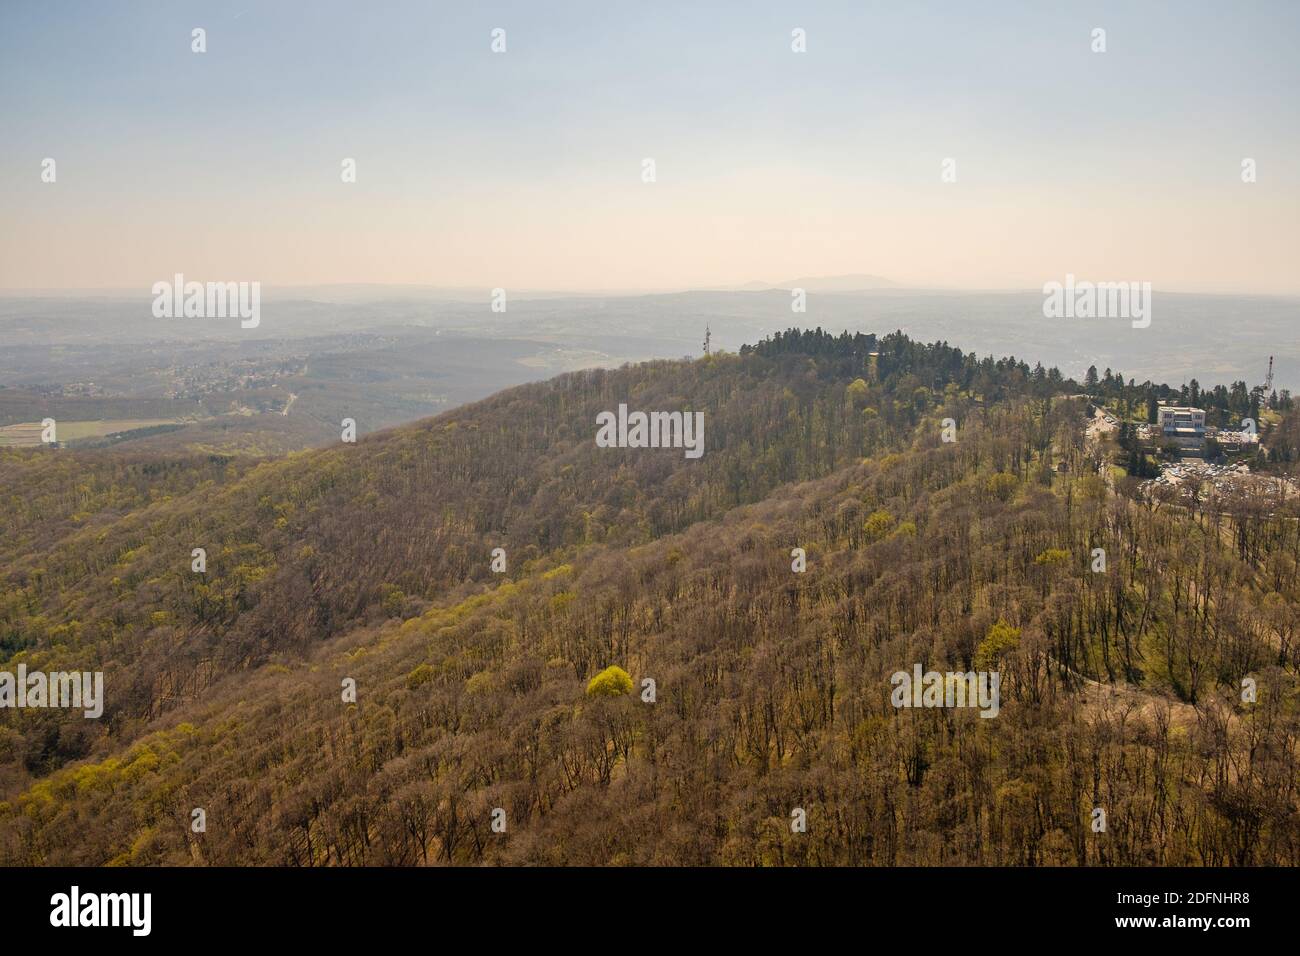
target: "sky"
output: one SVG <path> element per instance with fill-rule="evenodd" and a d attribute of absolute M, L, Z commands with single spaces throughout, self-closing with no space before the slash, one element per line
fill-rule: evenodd
<path fill-rule="evenodd" d="M 1300 3 L 980 3 L 653 3 L 221 2 L 4 2 L 0 7 L 0 290 L 146 288 L 179 272 L 191 280 L 297 285 L 366 283 L 609 291 L 695 288 L 863 272 L 916 288 L 1035 288 L 1069 274 L 1095 281 L 1150 281 L 1157 290 L 1300 295 L 1300 56 Z M 206 53 L 192 52 L 192 29 L 206 30 Z M 505 53 L 492 52 L 492 30 L 505 30 Z M 1257 181 L 1242 182 L 1242 160 L 1254 160 Z M 342 163 L 355 159 L 356 182 L 342 182 Z M 807 52 L 792 51 L 794 29 L 805 31 Z M 41 181 L 46 158 L 55 160 L 55 182 Z M 1095 28 L 1105 29 L 1105 52 L 1093 52 Z M 655 182 L 644 182 L 644 159 L 654 160 Z"/>

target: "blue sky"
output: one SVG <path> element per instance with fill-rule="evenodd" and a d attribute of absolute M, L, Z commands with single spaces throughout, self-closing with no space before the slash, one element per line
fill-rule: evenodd
<path fill-rule="evenodd" d="M 863 271 L 911 285 L 1029 287 L 1070 272 L 1100 279 L 1145 279 L 1181 291 L 1299 292 L 1300 187 L 1297 183 L 1300 3 L 714 3 L 8 3 L 0 14 L 0 288 L 145 285 L 172 272 L 283 283 L 377 282 L 570 288 L 671 288 Z M 339 181 L 342 158 L 357 159 L 357 183 Z M 207 53 L 190 52 L 192 28 L 207 29 Z M 490 52 L 492 28 L 506 29 L 508 53 Z M 1257 160 L 1258 182 L 1240 182 L 1242 158 Z M 40 182 L 43 158 L 57 160 L 57 183 Z M 807 30 L 807 53 L 790 51 L 793 28 Z M 1106 29 L 1106 53 L 1090 51 L 1092 28 Z M 954 157 L 958 181 L 941 183 L 940 164 Z M 655 159 L 657 182 L 641 182 L 641 161 Z"/>

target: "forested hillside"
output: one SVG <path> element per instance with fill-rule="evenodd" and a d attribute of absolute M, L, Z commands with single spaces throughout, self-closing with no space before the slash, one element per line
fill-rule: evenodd
<path fill-rule="evenodd" d="M 0 451 L 0 667 L 104 670 L 107 704 L 99 721 L 64 711 L 0 710 L 0 862 L 14 864 L 953 864 L 1300 864 L 1299 687 L 1300 511 L 1294 500 L 1266 509 L 1243 502 L 1195 509 L 1115 491 L 1098 448 L 1085 441 L 1085 404 L 1058 372 L 905 339 L 790 331 L 736 354 L 579 373 L 515 389 L 423 422 L 271 461 L 101 452 Z M 889 675 L 917 664 L 940 671 L 996 670 L 1002 675 L 1000 712 L 894 708 Z M 618 407 L 705 412 L 705 453 L 594 446 L 595 415 Z M 191 571 L 192 549 L 206 550 L 207 572 Z M 632 682 L 591 680 L 612 666 Z M 206 832 L 191 830 L 193 809 L 205 809 Z M 806 811 L 806 833 L 791 829 L 793 810 Z M 1259 685 L 1254 703 L 1241 697 L 1246 677 Z M 505 549 L 505 571 L 493 572 L 492 549 Z"/>

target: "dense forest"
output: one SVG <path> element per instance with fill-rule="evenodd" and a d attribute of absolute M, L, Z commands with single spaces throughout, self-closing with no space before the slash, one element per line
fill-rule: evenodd
<path fill-rule="evenodd" d="M 572 373 L 337 447 L 266 460 L 206 455 L 0 449 L 0 670 L 103 670 L 107 703 L 98 721 L 68 711 L 0 709 L 0 864 L 239 864 L 1246 865 L 1300 864 L 1300 500 L 1225 494 L 1188 503 L 1139 493 L 1136 476 L 1114 481 L 1104 447 L 1087 439 L 1088 394 L 1141 406 L 1165 386 L 1070 381 L 1055 370 L 905 338 L 790 330 L 734 354 Z M 705 412 L 705 455 L 692 461 L 676 449 L 596 448 L 595 416 L 618 407 Z M 1002 676 L 1000 713 L 893 707 L 889 675 L 916 665 L 939 671 L 995 670 Z M 1290 395 L 1263 399 L 1276 414 L 1274 470 L 1293 467 L 1298 429 Z M 1224 413 L 1239 413 L 1242 396 L 1227 390 Z"/>

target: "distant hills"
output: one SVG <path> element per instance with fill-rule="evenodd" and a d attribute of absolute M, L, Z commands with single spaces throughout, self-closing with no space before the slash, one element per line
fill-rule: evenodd
<path fill-rule="evenodd" d="M 1080 380 L 1090 365 L 1123 373 L 1126 378 L 1179 383 L 1196 377 L 1203 386 L 1242 380 L 1253 386 L 1264 380 L 1270 355 L 1275 356 L 1277 388 L 1300 389 L 1300 339 L 1294 333 L 1299 299 L 1274 296 L 1214 296 L 1155 292 L 1152 327 L 1134 330 L 1126 319 L 1049 319 L 1044 316 L 1041 290 L 974 292 L 908 289 L 871 274 L 750 282 L 744 288 L 648 293 L 539 294 L 510 288 L 506 312 L 491 312 L 488 291 L 457 290 L 457 299 L 430 289 L 419 293 L 400 287 L 349 287 L 298 291 L 299 299 L 268 289 L 259 328 L 244 331 L 237 322 L 153 318 L 145 290 L 134 299 L 0 298 L 0 384 L 44 384 L 101 378 L 94 366 L 104 344 L 117 349 L 136 342 L 157 349 L 162 343 L 240 343 L 344 335 L 371 329 L 395 335 L 399 329 L 425 328 L 493 341 L 504 338 L 544 342 L 559 349 L 593 351 L 592 366 L 699 353 L 705 324 L 711 326 L 713 348 L 733 350 L 793 324 L 856 331 L 898 329 L 924 341 L 948 340 L 983 355 L 1011 355 L 1057 367 Z M 789 287 L 807 291 L 806 313 L 793 314 Z M 493 379 L 509 380 L 508 357 Z M 427 361 L 437 363 L 437 349 L 423 352 Z M 52 346 L 78 346 L 85 352 L 62 351 Z"/>
<path fill-rule="evenodd" d="M 832 276 L 806 276 L 775 283 L 751 281 L 735 287 L 724 286 L 711 288 L 704 291 L 756 291 L 787 290 L 799 288 L 812 292 L 853 292 L 900 288 L 897 284 L 887 279 L 877 276 L 865 274 L 852 274 Z"/>
<path fill-rule="evenodd" d="M 842 292 L 871 291 L 890 288 L 898 288 L 897 284 L 887 279 L 872 275 L 861 274 L 818 277 L 801 277 L 776 284 L 776 288 L 787 289 L 802 288 L 808 291 L 827 292 Z"/>

